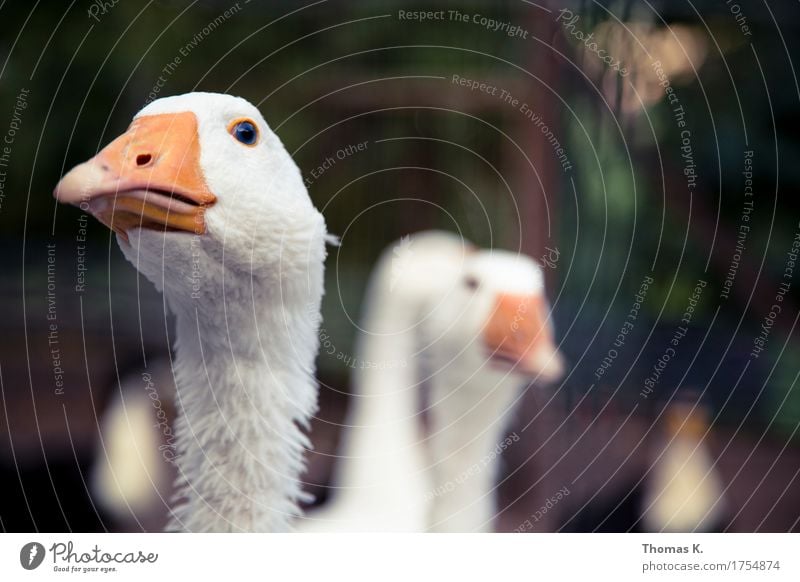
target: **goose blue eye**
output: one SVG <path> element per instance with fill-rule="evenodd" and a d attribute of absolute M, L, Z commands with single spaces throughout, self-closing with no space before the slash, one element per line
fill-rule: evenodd
<path fill-rule="evenodd" d="M 258 139 L 258 132 L 257 128 L 253 122 L 246 120 L 234 122 L 231 131 L 232 135 L 240 142 L 246 145 L 254 145 Z"/>

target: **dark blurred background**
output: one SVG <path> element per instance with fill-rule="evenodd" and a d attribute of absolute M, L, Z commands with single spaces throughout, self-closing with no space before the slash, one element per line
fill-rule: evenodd
<path fill-rule="evenodd" d="M 800 10 L 796 2 L 640 1 L 376 2 L 120 1 L 115 3 L 0 3 L 0 246 L 4 259 L 0 276 L 1 324 L 0 531 L 158 529 L 166 511 L 162 500 L 144 520 L 108 515 L 90 495 L 89 472 L 98 452 L 98 427 L 107 404 L 129 377 L 136 383 L 170 352 L 170 322 L 160 295 L 126 263 L 109 231 L 72 208 L 56 207 L 50 192 L 65 170 L 88 158 L 122 131 L 152 97 L 202 90 L 239 94 L 257 105 L 306 175 L 310 194 L 343 244 L 329 253 L 323 325 L 338 354 L 350 354 L 366 279 L 381 249 L 404 234 L 434 228 L 457 231 L 480 245 L 519 250 L 543 261 L 559 340 L 570 366 L 569 376 L 553 388 L 530 387 L 512 428 L 522 440 L 504 454 L 498 529 L 511 532 L 566 484 L 572 494 L 534 524 L 533 531 L 637 530 L 641 521 L 629 506 L 647 481 L 664 435 L 663 412 L 675 398 L 701 402 L 710 430 L 703 440 L 725 487 L 728 532 L 800 530 L 800 407 L 797 273 L 789 273 L 800 217 L 798 210 L 800 90 L 793 62 L 800 36 Z M 340 357 L 320 355 L 321 411 L 313 426 L 308 487 L 322 502 L 349 390 L 348 369 Z M 679 326 L 698 281 L 705 281 L 689 326 L 651 393 L 641 394 Z M 652 281 L 625 343 L 614 343 L 647 277 Z M 444 19 L 421 22 L 400 18 L 400 10 L 444 10 Z M 454 75 L 498 88 L 494 95 L 453 82 Z M 362 142 L 362 151 L 337 157 L 337 151 Z M 155 387 L 169 400 L 169 377 Z M 322 172 L 316 169 L 330 156 L 337 161 Z M 506 25 L 493 30 L 483 17 Z"/>

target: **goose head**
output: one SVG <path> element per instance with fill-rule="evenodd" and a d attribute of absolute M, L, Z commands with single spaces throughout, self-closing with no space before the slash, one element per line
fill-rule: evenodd
<path fill-rule="evenodd" d="M 249 282 L 309 273 L 297 267 L 323 261 L 325 230 L 323 218 L 314 207 L 304 187 L 299 169 L 255 106 L 241 98 L 215 93 L 193 93 L 154 100 L 136 115 L 128 129 L 92 158 L 66 173 L 54 190 L 56 200 L 78 206 L 114 231 L 124 255 L 146 277 L 177 302 L 192 298 L 218 302 L 220 282 L 242 276 Z"/>
<path fill-rule="evenodd" d="M 446 351 L 446 357 L 470 362 L 464 368 L 471 370 L 492 370 L 504 376 L 519 377 L 550 383 L 561 377 L 564 367 L 562 356 L 556 347 L 549 306 L 545 294 L 542 270 L 530 257 L 500 250 L 477 250 L 465 255 L 462 268 L 446 299 L 440 303 L 432 313 L 433 324 L 443 331 L 434 349 Z"/>

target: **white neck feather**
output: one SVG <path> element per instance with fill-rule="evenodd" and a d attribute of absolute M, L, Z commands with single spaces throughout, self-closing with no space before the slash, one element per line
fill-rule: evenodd
<path fill-rule="evenodd" d="M 195 531 L 285 531 L 297 508 L 301 493 L 298 477 L 303 468 L 303 450 L 308 444 L 298 425 L 305 425 L 316 407 L 316 383 L 313 377 L 313 354 L 292 348 L 300 344 L 315 345 L 314 324 L 310 321 L 303 322 L 302 308 L 288 314 L 286 304 L 280 309 L 265 309 L 257 320 L 245 313 L 231 313 L 229 304 L 227 323 L 220 326 L 220 314 L 186 308 L 177 312 L 175 370 L 178 418 L 176 425 L 178 480 L 177 504 L 173 510 L 169 529 Z"/>
<path fill-rule="evenodd" d="M 127 258 L 164 293 L 170 308 L 176 317 L 174 373 L 175 377 L 177 418 L 175 427 L 178 475 L 176 496 L 168 529 L 190 531 L 287 531 L 301 499 L 300 477 L 307 440 L 301 431 L 317 408 L 317 387 L 313 368 L 319 345 L 318 333 L 320 307 L 323 291 L 324 223 L 319 215 L 307 215 L 317 223 L 297 220 L 288 223 L 282 240 L 293 241 L 276 249 L 265 242 L 256 249 L 260 255 L 248 271 L 241 266 L 245 261 L 221 260 L 215 241 L 199 238 L 192 245 L 164 234 L 160 238 L 147 231 L 131 231 L 131 244 L 122 246 Z M 247 240 L 233 239 L 223 257 L 236 256 L 238 260 L 247 255 Z M 201 284 L 193 286 L 195 276 Z"/>

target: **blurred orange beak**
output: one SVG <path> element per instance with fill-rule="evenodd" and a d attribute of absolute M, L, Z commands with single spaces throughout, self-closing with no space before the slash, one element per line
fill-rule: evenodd
<path fill-rule="evenodd" d="M 127 230 L 140 227 L 159 230 L 184 231 L 202 235 L 206 230 L 204 211 L 216 202 L 216 197 L 209 191 L 200 166 L 200 148 L 196 116 L 191 112 L 145 116 L 135 119 L 127 131 L 90 160 L 75 167 L 63 177 L 54 190 L 54 196 L 59 202 L 73 204 L 87 211 L 127 241 Z"/>
<path fill-rule="evenodd" d="M 531 376 L 537 376 L 542 380 L 549 382 L 558 380 L 563 373 L 564 366 L 562 357 L 555 345 L 552 328 L 548 323 L 548 313 L 543 297 L 535 296 L 503 294 L 498 297 L 497 304 L 484 331 L 484 341 L 493 360 L 502 362 L 516 371 Z"/>

